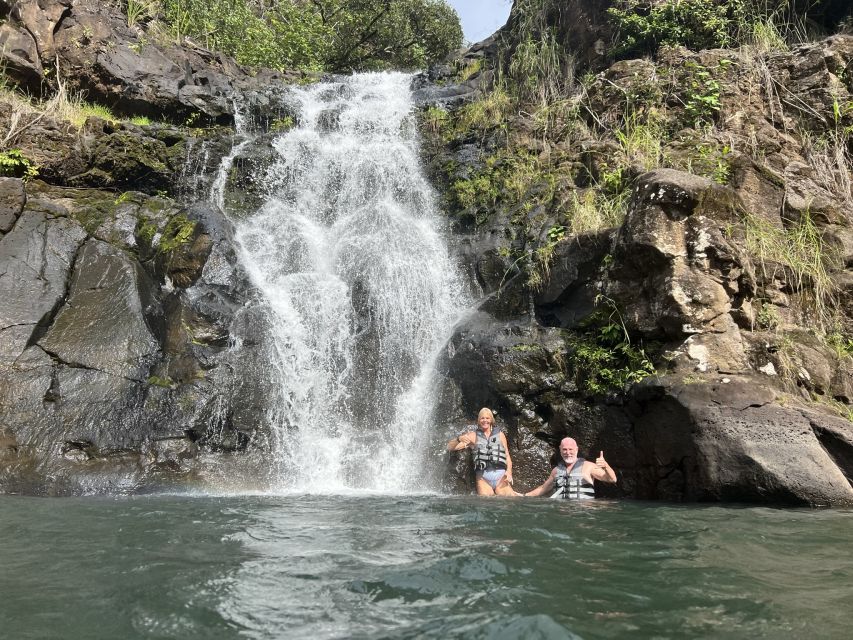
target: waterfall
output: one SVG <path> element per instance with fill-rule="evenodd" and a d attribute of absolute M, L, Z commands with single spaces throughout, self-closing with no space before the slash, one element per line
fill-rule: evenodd
<path fill-rule="evenodd" d="M 253 141 L 252 137 L 248 134 L 247 120 L 238 102 L 233 101 L 235 132 L 235 139 L 230 152 L 223 157 L 211 185 L 209 199 L 221 209 L 225 210 L 225 189 L 228 179 L 228 175 L 236 158 L 245 147 Z"/>
<path fill-rule="evenodd" d="M 274 140 L 277 159 L 266 175 L 268 197 L 259 212 L 238 224 L 237 235 L 242 262 L 265 299 L 273 326 L 269 367 L 279 393 L 271 416 L 275 453 L 273 472 L 276 488 L 318 492 L 351 489 L 414 491 L 430 489 L 429 450 L 436 451 L 431 421 L 433 365 L 465 303 L 459 275 L 448 253 L 435 197 L 421 167 L 408 74 L 390 73 L 360 75 L 295 90 L 300 113 L 297 126 Z"/>

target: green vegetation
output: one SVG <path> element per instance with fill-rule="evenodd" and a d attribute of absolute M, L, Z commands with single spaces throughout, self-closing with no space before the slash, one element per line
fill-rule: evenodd
<path fill-rule="evenodd" d="M 119 122 L 119 120 L 108 107 L 95 103 L 91 103 L 78 99 L 71 107 L 66 119 L 70 121 L 77 127 L 81 127 L 89 117 L 94 117 L 115 123 Z"/>
<path fill-rule="evenodd" d="M 429 107 L 421 112 L 421 121 L 425 128 L 431 133 L 441 138 L 445 137 L 445 132 L 450 122 L 450 115 L 447 110 L 437 107 Z"/>
<path fill-rule="evenodd" d="M 32 178 L 38 175 L 38 168 L 33 162 L 26 158 L 20 149 L 11 149 L 9 150 L 0 152 L 0 176 L 23 178 L 24 180 Z"/>
<path fill-rule="evenodd" d="M 762 329 L 776 329 L 780 324 L 780 318 L 779 313 L 775 305 L 767 302 L 762 302 L 755 317 L 755 322 L 758 327 Z"/>
<path fill-rule="evenodd" d="M 574 61 L 572 55 L 558 42 L 556 30 L 550 23 L 548 18 L 552 11 L 561 9 L 559 0 L 515 0 L 514 11 L 518 21 L 514 28 L 515 45 L 512 51 L 505 74 L 516 97 L 524 103 L 543 105 L 554 104 L 565 98 L 571 93 L 574 83 Z"/>
<path fill-rule="evenodd" d="M 630 109 L 625 115 L 621 126 L 614 130 L 613 134 L 620 145 L 623 153 L 622 161 L 626 167 L 633 165 L 637 166 L 643 171 L 648 171 L 661 166 L 664 137 L 664 129 L 663 124 L 655 113 L 647 114 L 642 117 Z"/>
<path fill-rule="evenodd" d="M 570 215 L 571 230 L 574 235 L 618 226 L 623 222 L 628 202 L 629 192 L 625 190 L 612 194 L 600 189 L 590 189 L 581 195 L 576 191 L 571 194 Z"/>
<path fill-rule="evenodd" d="M 765 273 L 780 266 L 792 289 L 803 296 L 814 314 L 814 320 L 821 329 L 832 326 L 834 317 L 836 289 L 830 274 L 837 261 L 837 257 L 826 244 L 807 209 L 797 223 L 787 228 L 779 228 L 756 216 L 746 214 L 743 218 L 748 252 L 758 261 Z"/>
<path fill-rule="evenodd" d="M 725 185 L 729 183 L 731 176 L 731 168 L 730 161 L 732 153 L 731 147 L 727 145 L 717 146 L 710 143 L 700 143 L 695 145 L 696 154 L 689 163 L 687 168 L 690 172 L 708 177 L 718 184 Z"/>
<path fill-rule="evenodd" d="M 173 380 L 169 377 L 162 377 L 153 375 L 148 378 L 147 382 L 149 385 L 164 388 L 174 388 L 175 384 Z"/>
<path fill-rule="evenodd" d="M 685 112 L 692 126 L 712 125 L 721 107 L 720 98 L 720 82 L 712 76 L 710 71 L 701 65 L 689 61 L 686 65 L 689 70 L 688 91 L 685 106 Z"/>
<path fill-rule="evenodd" d="M 613 300 L 600 296 L 597 302 L 604 306 L 586 320 L 579 333 L 569 335 L 566 340 L 569 347 L 568 360 L 579 388 L 590 394 L 603 394 L 622 390 L 628 385 L 639 381 L 655 373 L 655 367 L 643 348 L 632 343 Z"/>
<path fill-rule="evenodd" d="M 0 100 L 10 105 L 10 115 L 8 129 L 5 138 L 7 143 L 13 141 L 28 127 L 42 119 L 48 117 L 59 122 L 67 122 L 77 129 L 82 128 L 88 118 L 95 117 L 117 124 L 123 120 L 107 106 L 86 101 L 81 93 L 72 93 L 67 90 L 64 81 L 60 78 L 55 78 L 56 88 L 51 95 L 43 99 L 36 99 L 13 88 L 15 83 L 7 82 L 5 74 L 0 69 Z M 152 124 L 149 118 L 142 116 L 137 116 L 130 119 L 132 123 L 143 126 Z"/>
<path fill-rule="evenodd" d="M 462 43 L 462 33 L 458 18 L 454 10 L 443 0 L 316 0 L 309 2 L 288 0 L 163 0 L 163 9 L 169 29 L 176 38 L 189 37 L 202 40 L 207 48 L 231 54 L 242 64 L 275 68 L 338 71 L 396 68 L 422 68 L 442 58 Z"/>
<path fill-rule="evenodd" d="M 666 0 L 662 2 L 652 3 L 647 0 L 619 0 L 607 11 L 615 20 L 620 35 L 617 53 L 623 55 L 632 54 L 655 53 L 661 45 L 682 45 L 694 50 L 729 46 L 740 20 L 744 2 L 715 2 L 711 0 Z"/>
<path fill-rule="evenodd" d="M 149 19 L 155 17 L 159 9 L 159 4 L 158 0 L 125 0 L 124 8 L 127 18 L 127 25 L 131 27 L 147 18 Z"/>
<path fill-rule="evenodd" d="M 843 330 L 837 328 L 827 333 L 825 341 L 831 347 L 839 358 L 853 358 L 853 335 L 849 334 L 845 334 Z"/>
<path fill-rule="evenodd" d="M 162 216 L 157 216 L 160 212 L 149 206 L 149 212 L 139 211 L 135 235 L 144 246 L 161 256 L 166 256 L 191 241 L 196 227 L 196 222 L 188 219 L 184 213 L 179 213 L 171 216 L 164 226 L 162 222 Z M 152 213 L 157 217 L 150 217 Z"/>
<path fill-rule="evenodd" d="M 748 45 L 760 51 L 785 49 L 790 44 L 801 41 L 807 37 L 808 11 L 820 12 L 821 0 L 799 3 L 794 0 L 775 2 L 768 0 L 663 0 L 657 3 L 646 0 L 617 0 L 608 12 L 613 18 L 619 32 L 619 43 L 615 52 L 621 56 L 655 54 L 661 45 L 681 45 L 693 50 Z"/>
<path fill-rule="evenodd" d="M 269 126 L 269 131 L 273 133 L 280 133 L 285 132 L 293 128 L 296 123 L 292 115 L 286 115 L 271 122 Z"/>
<path fill-rule="evenodd" d="M 482 71 L 483 67 L 483 59 L 479 57 L 461 68 L 457 76 L 458 82 L 465 82 Z"/>
<path fill-rule="evenodd" d="M 160 253 L 170 253 L 188 242 L 192 236 L 196 226 L 196 222 L 188 219 L 185 214 L 177 214 L 170 219 L 164 229 L 157 248 Z"/>
<path fill-rule="evenodd" d="M 523 199 L 527 211 L 541 204 L 547 204 L 553 199 L 555 186 L 555 176 L 530 153 L 502 149 L 496 154 L 486 158 L 482 167 L 467 177 L 455 180 L 450 186 L 450 196 L 458 206 L 464 209 L 474 209 L 477 225 L 485 222 L 489 212 L 498 202 L 518 203 Z M 530 191 L 536 186 L 535 193 Z"/>

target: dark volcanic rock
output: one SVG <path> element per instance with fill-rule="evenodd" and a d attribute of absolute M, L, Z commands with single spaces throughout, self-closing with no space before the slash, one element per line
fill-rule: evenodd
<path fill-rule="evenodd" d="M 16 218 L 13 228 L 0 238 L 0 297 L 9 302 L 0 308 L 0 437 L 0 491 L 55 494 L 135 491 L 195 481 L 206 467 L 206 456 L 246 450 L 250 442 L 260 452 L 268 441 L 262 417 L 274 393 L 265 377 L 264 316 L 247 304 L 254 295 L 236 260 L 230 224 L 218 210 L 206 204 L 182 209 L 166 198 L 153 198 L 137 192 L 120 196 L 94 190 L 63 189 L 34 182 L 30 194 L 22 194 L 20 181 L 4 181 L 0 186 Z M 245 344 L 240 350 L 229 348 L 238 340 Z"/>
<path fill-rule="evenodd" d="M 31 342 L 39 329 L 49 325 L 56 310 L 67 294 L 68 282 L 75 256 L 86 235 L 84 230 L 74 221 L 63 217 L 55 218 L 40 212 L 24 210 L 13 229 L 0 239 L 0 298 L 4 301 L 0 309 L 0 358 L 5 365 L 14 362 Z"/>
<path fill-rule="evenodd" d="M 27 31 L 17 29 L 7 22 L 0 25 L 0 49 L 3 53 L 2 58 L 5 73 L 20 84 L 30 90 L 38 90 L 43 76 L 43 70 L 35 41 Z"/>
<path fill-rule="evenodd" d="M 85 91 L 88 100 L 108 105 L 116 112 L 182 119 L 197 111 L 213 119 L 229 122 L 233 120 L 236 99 L 242 94 L 282 80 L 296 81 L 302 74 L 279 74 L 265 69 L 253 75 L 226 56 L 198 48 L 163 45 L 147 33 L 142 22 L 130 27 L 120 8 L 111 4 L 86 0 L 16 0 L 11 3 L 10 20 L 0 26 L 0 59 L 12 78 L 33 92 L 40 93 L 50 82 L 49 74 L 57 70 L 69 83 L 68 89 Z"/>
<path fill-rule="evenodd" d="M 23 183 L 20 179 L 10 178 L 0 178 L 0 234 L 5 234 L 11 229 L 23 210 L 26 200 L 26 195 L 24 189 Z"/>
<path fill-rule="evenodd" d="M 853 487 L 848 480 L 853 474 L 849 457 L 853 427 L 846 421 L 775 403 L 776 395 L 764 386 L 746 379 L 731 379 L 727 383 L 667 384 L 665 380 L 642 385 L 635 390 L 634 436 L 638 450 L 637 495 L 642 498 L 761 502 L 809 505 L 848 505 L 853 503 Z M 823 442 L 828 442 L 837 453 L 832 456 Z"/>
<path fill-rule="evenodd" d="M 38 341 L 38 345 L 62 363 L 138 381 L 145 381 L 150 363 L 158 356 L 159 346 L 145 322 L 154 295 L 153 284 L 138 264 L 133 262 L 120 250 L 98 240 L 90 239 L 83 246 L 75 263 L 68 299 L 45 335 Z"/>

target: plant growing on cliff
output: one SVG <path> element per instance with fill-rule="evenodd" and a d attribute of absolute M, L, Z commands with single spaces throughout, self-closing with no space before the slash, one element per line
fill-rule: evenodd
<path fill-rule="evenodd" d="M 839 197 L 848 208 L 853 208 L 853 164 L 853 150 L 851 150 L 851 133 L 839 128 L 823 136 L 816 137 L 808 132 L 801 132 L 805 157 L 814 170 L 814 178 L 829 191 Z"/>
<path fill-rule="evenodd" d="M 503 84 L 498 84 L 482 98 L 462 107 L 455 112 L 454 131 L 455 135 L 462 135 L 473 130 L 484 134 L 489 131 L 498 128 L 506 129 L 507 119 L 514 107 L 513 99 L 506 90 Z"/>
<path fill-rule="evenodd" d="M 619 55 L 654 54 L 661 45 L 681 45 L 693 50 L 746 45 L 760 52 L 783 49 L 790 43 L 805 40 L 823 11 L 823 0 L 807 0 L 803 2 L 788 0 L 777 2 L 770 0 L 661 0 L 651 2 L 647 0 L 617 0 L 608 12 L 614 19 L 619 32 L 616 51 Z"/>
<path fill-rule="evenodd" d="M 148 18 L 154 18 L 159 10 L 159 0 L 127 0 L 124 7 L 127 18 L 127 23 L 128 27 L 133 27 L 136 23 Z"/>
<path fill-rule="evenodd" d="M 20 149 L 12 149 L 0 152 L 0 176 L 22 178 L 25 180 L 32 178 L 38 175 L 38 167 L 26 157 Z"/>
<path fill-rule="evenodd" d="M 853 334 L 845 333 L 841 328 L 835 328 L 826 335 L 825 341 L 835 352 L 839 358 L 853 358 Z"/>
<path fill-rule="evenodd" d="M 654 53 L 662 45 L 682 45 L 694 50 L 728 46 L 732 40 L 732 32 L 739 23 L 742 10 L 742 2 L 716 2 L 712 0 L 665 0 L 661 2 L 650 2 L 646 0 L 619 0 L 607 11 L 614 19 L 619 33 L 617 51 L 620 55 Z"/>
<path fill-rule="evenodd" d="M 614 134 L 622 149 L 626 166 L 635 165 L 639 166 L 642 171 L 648 171 L 661 166 L 664 132 L 662 122 L 655 113 L 648 113 L 641 115 L 634 111 L 628 111 L 625 115 L 622 125 Z"/>
<path fill-rule="evenodd" d="M 818 327 L 825 328 L 832 325 L 835 307 L 836 287 L 830 274 L 837 265 L 838 257 L 826 244 L 809 211 L 805 209 L 799 221 L 787 228 L 778 228 L 758 216 L 748 214 L 743 217 L 747 248 L 757 260 L 766 274 L 775 268 L 782 268 L 784 276 L 792 290 L 800 294 L 812 312 Z"/>
<path fill-rule="evenodd" d="M 196 222 L 188 219 L 184 214 L 179 214 L 172 217 L 166 225 L 164 229 L 157 248 L 160 253 L 169 253 L 190 241 L 196 226 Z"/>
<path fill-rule="evenodd" d="M 610 193 L 600 189 L 591 189 L 580 195 L 576 192 L 572 193 L 569 207 L 571 230 L 574 235 L 619 226 L 624 220 L 630 193 L 626 189 L 615 193 Z"/>
<path fill-rule="evenodd" d="M 604 394 L 618 391 L 655 373 L 655 367 L 642 347 L 633 344 L 614 301 L 604 296 L 599 296 L 595 302 L 600 308 L 584 322 L 577 333 L 569 334 L 566 339 L 569 348 L 568 361 L 578 387 L 589 394 Z"/>
<path fill-rule="evenodd" d="M 483 58 L 478 58 L 463 65 L 457 74 L 457 80 L 464 83 L 482 71 L 483 67 Z"/>
<path fill-rule="evenodd" d="M 688 70 L 688 88 L 685 103 L 685 112 L 692 126 L 712 125 L 721 107 L 720 96 L 720 82 L 713 77 L 708 69 L 692 61 L 684 64 Z"/>
<path fill-rule="evenodd" d="M 549 21 L 549 15 L 562 10 L 560 0 L 516 0 L 513 9 L 514 22 L 511 37 L 513 44 L 505 72 L 514 94 L 523 103 L 541 105 L 553 104 L 570 95 L 574 82 L 574 60 L 569 49 L 559 44 L 557 32 Z"/>

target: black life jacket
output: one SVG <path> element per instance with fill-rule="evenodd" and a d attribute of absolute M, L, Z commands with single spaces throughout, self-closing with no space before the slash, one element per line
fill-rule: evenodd
<path fill-rule="evenodd" d="M 557 490 L 552 496 L 552 498 L 570 499 L 590 499 L 595 497 L 594 486 L 588 482 L 583 476 L 582 471 L 585 461 L 583 458 L 578 458 L 570 470 L 568 469 L 564 461 L 560 461 L 557 467 L 557 473 L 555 479 Z"/>
<path fill-rule="evenodd" d="M 499 436 L 501 432 L 498 427 L 493 426 L 490 437 L 486 438 L 485 434 L 479 429 L 476 430 L 476 447 L 474 451 L 474 465 L 475 469 L 480 471 L 496 469 L 507 469 L 507 453 L 506 449 L 501 442 Z"/>

